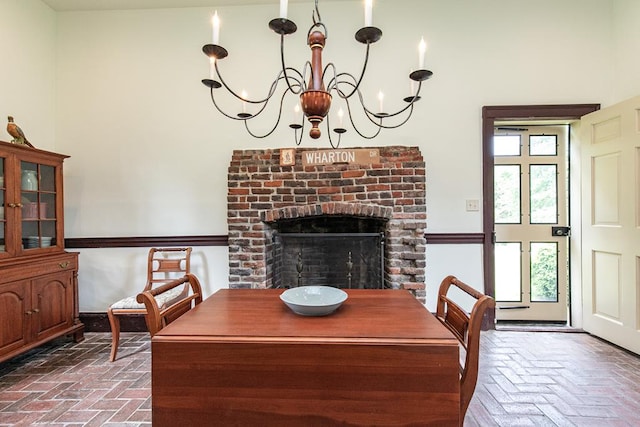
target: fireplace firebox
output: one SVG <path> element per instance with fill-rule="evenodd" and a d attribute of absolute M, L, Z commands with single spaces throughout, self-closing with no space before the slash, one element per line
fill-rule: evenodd
<path fill-rule="evenodd" d="M 274 233 L 274 257 L 273 286 L 279 288 L 313 285 L 321 285 L 352 289 L 383 289 L 384 237 L 383 233 Z"/>
<path fill-rule="evenodd" d="M 375 218 L 364 218 L 336 215 L 320 215 L 293 219 L 284 219 L 272 224 L 273 234 L 273 287 L 290 287 L 312 285 L 324 285 L 342 288 L 380 289 L 384 286 L 383 266 L 384 260 L 384 233 L 386 222 Z"/>

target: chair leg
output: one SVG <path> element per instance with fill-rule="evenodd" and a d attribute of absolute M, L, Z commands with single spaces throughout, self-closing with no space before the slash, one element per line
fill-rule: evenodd
<path fill-rule="evenodd" d="M 120 322 L 118 316 L 114 314 L 110 307 L 107 312 L 110 324 L 112 335 L 112 346 L 110 356 L 110 361 L 113 362 L 116 358 L 120 335 Z"/>

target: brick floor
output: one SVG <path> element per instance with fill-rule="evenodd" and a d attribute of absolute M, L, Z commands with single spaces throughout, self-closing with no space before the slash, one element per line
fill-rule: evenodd
<path fill-rule="evenodd" d="M 640 426 L 640 358 L 585 333 L 502 331 L 483 331 L 479 382 L 465 421 L 465 426 Z M 112 364 L 108 361 L 111 339 L 109 333 L 87 333 L 85 341 L 75 344 L 66 340 L 58 340 L 9 361 L 0 364 L 0 426 L 151 426 L 150 354 L 149 335 L 144 333 L 122 333 L 118 360 Z"/>
<path fill-rule="evenodd" d="M 640 358 L 585 333 L 488 331 L 482 334 L 480 369 L 478 384 L 465 421 L 465 426 L 640 426 Z"/>

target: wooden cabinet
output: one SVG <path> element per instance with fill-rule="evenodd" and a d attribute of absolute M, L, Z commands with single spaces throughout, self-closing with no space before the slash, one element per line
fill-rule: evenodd
<path fill-rule="evenodd" d="M 67 156 L 0 141 L 0 362 L 63 335 L 72 335 L 76 341 L 82 341 L 84 327 L 79 320 L 77 280 L 78 254 L 66 252 L 64 248 L 63 184 L 62 177 L 63 161 Z"/>

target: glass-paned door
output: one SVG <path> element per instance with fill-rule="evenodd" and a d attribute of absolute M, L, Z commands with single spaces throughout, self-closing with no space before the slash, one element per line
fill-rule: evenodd
<path fill-rule="evenodd" d="M 566 230 L 557 228 L 567 226 L 568 208 L 566 151 L 567 153 L 568 125 L 550 127 L 532 126 L 507 129 L 496 129 L 494 137 L 494 205 L 496 241 L 495 252 L 495 295 L 497 303 L 496 318 L 500 320 L 567 321 L 568 263 L 568 237 L 564 235 Z"/>
<path fill-rule="evenodd" d="M 56 230 L 56 202 L 55 167 L 50 165 L 20 161 L 20 169 L 21 221 L 22 250 L 27 251 L 55 246 L 57 241 Z"/>

